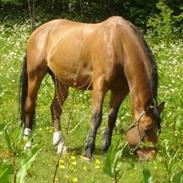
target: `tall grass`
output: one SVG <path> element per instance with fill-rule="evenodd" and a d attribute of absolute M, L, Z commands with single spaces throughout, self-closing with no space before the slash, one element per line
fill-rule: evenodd
<path fill-rule="evenodd" d="M 159 75 L 159 85 L 158 100 L 166 102 L 165 110 L 162 114 L 162 132 L 159 138 L 158 144 L 159 152 L 155 160 L 148 162 L 141 162 L 133 156 L 129 154 L 129 148 L 123 146 L 117 167 L 120 175 L 119 182 L 161 182 L 182 182 L 182 165 L 183 143 L 183 127 L 182 123 L 183 113 L 183 100 L 182 96 L 183 90 L 183 79 L 182 75 L 183 71 L 183 42 L 179 40 L 170 41 L 168 44 L 163 42 L 156 44 L 150 39 L 149 44 L 153 51 L 157 62 Z M 18 96 L 19 80 L 22 62 L 26 47 L 26 41 L 30 34 L 30 24 L 28 20 L 17 20 L 17 23 L 9 21 L 0 24 L 0 119 L 0 182 L 5 181 L 1 179 L 3 169 L 8 176 L 7 181 L 13 182 L 13 159 L 16 158 L 16 172 L 21 171 L 23 155 L 21 153 L 22 143 L 16 145 L 16 137 L 12 136 L 14 129 L 19 129 Z M 62 128 L 66 143 L 70 149 L 70 154 L 61 157 L 55 182 L 77 182 L 88 183 L 92 182 L 96 183 L 107 182 L 112 182 L 111 178 L 103 173 L 103 165 L 105 166 L 107 156 L 103 155 L 100 150 L 105 125 L 107 120 L 108 104 L 108 94 L 105 100 L 103 114 L 103 123 L 99 130 L 96 145 L 96 150 L 94 154 L 94 161 L 90 162 L 86 162 L 81 155 L 83 155 L 85 139 L 89 129 L 91 113 L 91 92 L 87 91 L 86 92 L 80 91 L 70 90 L 70 94 L 65 104 L 61 122 Z M 34 142 L 42 147 L 42 149 L 35 160 L 32 166 L 29 166 L 26 170 L 25 182 L 45 182 L 52 182 L 53 176 L 58 158 L 52 145 L 52 135 L 51 118 L 49 109 L 53 96 L 53 85 L 51 80 L 48 75 L 44 80 L 38 95 L 36 123 L 34 129 Z M 119 111 L 116 127 L 113 138 L 113 148 L 115 144 L 120 138 L 124 144 L 125 140 L 119 132 L 130 124 L 131 114 L 129 104 L 129 98 L 127 98 L 121 107 Z M 16 146 L 12 146 L 12 150 L 8 144 L 13 144 L 13 138 Z M 16 150 L 16 157 L 11 153 Z M 111 157 L 111 164 L 114 159 Z M 6 138 L 10 135 L 10 140 Z M 113 169 L 114 176 L 116 170 Z"/>

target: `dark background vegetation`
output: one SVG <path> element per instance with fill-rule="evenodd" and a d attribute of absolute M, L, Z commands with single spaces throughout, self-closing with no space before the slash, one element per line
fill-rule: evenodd
<path fill-rule="evenodd" d="M 17 18 L 18 16 L 23 17 L 29 17 L 29 9 L 28 3 L 30 2 L 32 8 L 33 3 L 34 1 L 35 13 L 35 20 L 40 21 L 43 19 L 43 22 L 54 18 L 67 18 L 76 20 L 80 20 L 86 22 L 97 22 L 105 19 L 110 16 L 115 15 L 119 15 L 131 21 L 136 25 L 145 29 L 147 28 L 147 23 L 148 19 L 156 14 L 160 13 L 160 9 L 158 9 L 156 5 L 159 1 L 157 0 L 147 0 L 149 1 L 141 0 L 33 0 L 0 0 L 0 16 L 1 20 L 9 18 Z M 179 27 L 183 22 L 181 13 L 183 9 L 183 1 L 179 0 L 163 0 L 159 2 L 165 2 L 168 7 L 172 10 L 172 16 L 173 16 L 180 21 L 175 21 L 175 25 Z"/>

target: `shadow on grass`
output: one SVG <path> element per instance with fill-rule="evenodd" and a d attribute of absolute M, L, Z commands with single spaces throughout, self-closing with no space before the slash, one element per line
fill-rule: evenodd
<path fill-rule="evenodd" d="M 86 147 L 82 146 L 77 146 L 79 147 L 73 147 L 69 148 L 69 152 L 71 153 L 75 153 L 77 155 L 84 155 L 84 148 Z M 95 155 L 99 156 L 103 156 L 107 153 L 102 152 L 101 148 L 100 147 L 96 147 L 93 153 L 94 157 Z"/>

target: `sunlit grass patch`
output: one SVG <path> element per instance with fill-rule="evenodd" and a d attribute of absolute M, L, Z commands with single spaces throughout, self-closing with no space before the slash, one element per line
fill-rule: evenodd
<path fill-rule="evenodd" d="M 172 179 L 182 168 L 183 140 L 183 127 L 182 123 L 183 115 L 183 79 L 182 75 L 183 71 L 183 41 L 177 41 L 177 43 L 168 44 L 151 45 L 154 54 L 157 62 L 159 77 L 159 90 L 158 101 L 166 101 L 166 106 L 162 116 L 162 128 L 158 144 L 159 153 L 157 155 L 155 160 L 148 162 L 140 162 L 134 157 L 129 154 L 128 149 L 122 154 L 121 168 L 123 171 L 120 181 L 128 183 L 135 182 L 143 182 L 143 170 L 149 170 L 152 176 L 153 182 L 161 182 Z M 96 148 L 94 152 L 94 160 L 90 162 L 83 159 L 85 140 L 90 126 L 91 110 L 91 92 L 77 91 L 72 89 L 63 109 L 63 114 L 61 120 L 61 124 L 64 138 L 69 150 L 69 154 L 61 156 L 56 178 L 56 182 L 60 182 L 69 183 L 73 182 L 84 183 L 92 183 L 111 182 L 111 178 L 104 174 L 103 170 L 105 155 L 101 151 L 101 147 L 103 135 L 107 120 L 109 98 L 110 92 L 108 93 L 104 103 L 103 116 L 103 122 L 97 135 Z M 8 124 L 13 128 L 19 127 L 18 98 L 19 79 L 21 71 L 21 67 L 26 48 L 26 41 L 30 33 L 30 26 L 27 21 L 21 24 L 13 25 L 10 27 L 3 24 L 0 25 L 0 61 L 0 124 Z M 54 91 L 53 84 L 49 76 L 46 76 L 42 84 L 38 97 L 36 123 L 34 129 L 34 143 L 41 144 L 42 150 L 28 173 L 26 180 L 27 183 L 39 182 L 40 183 L 52 182 L 56 164 L 58 159 L 58 156 L 52 143 L 53 130 L 51 120 L 50 107 L 53 97 Z M 113 138 L 113 144 L 116 140 L 116 138 L 122 130 L 127 128 L 131 122 L 130 100 L 128 97 L 120 108 Z M 0 137 L 0 163 L 7 161 L 11 161 L 11 156 L 4 142 Z M 126 141 L 121 136 L 122 142 Z"/>

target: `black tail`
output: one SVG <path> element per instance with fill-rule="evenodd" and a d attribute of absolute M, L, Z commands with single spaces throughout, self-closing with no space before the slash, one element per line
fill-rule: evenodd
<path fill-rule="evenodd" d="M 27 95 L 28 89 L 28 82 L 27 67 L 27 55 L 25 55 L 24 58 L 22 69 L 20 80 L 20 86 L 19 97 L 20 99 L 19 98 L 20 105 L 19 103 L 20 107 L 20 113 L 21 125 L 25 122 L 24 109 L 24 107 Z"/>

